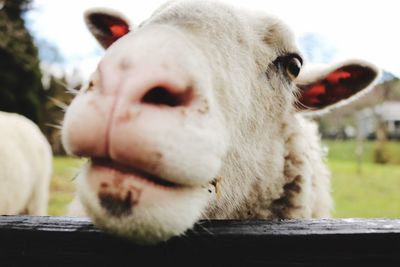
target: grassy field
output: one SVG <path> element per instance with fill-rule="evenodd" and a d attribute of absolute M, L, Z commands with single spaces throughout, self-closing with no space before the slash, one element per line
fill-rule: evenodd
<path fill-rule="evenodd" d="M 376 143 L 371 142 L 364 143 L 364 154 L 361 166 L 358 166 L 355 153 L 355 142 L 330 141 L 325 143 L 329 148 L 329 153 L 328 164 L 332 172 L 332 181 L 333 195 L 335 202 L 335 210 L 333 214 L 336 217 L 373 217 L 400 218 L 400 142 L 392 142 L 388 143 L 387 150 L 391 163 L 385 164 L 377 164 L 373 163 L 373 151 Z"/>
<path fill-rule="evenodd" d="M 55 157 L 53 160 L 53 175 L 50 188 L 49 214 L 54 216 L 58 216 L 65 215 L 67 210 L 67 206 L 69 202 L 73 199 L 75 190 L 75 184 L 74 180 L 79 168 L 85 161 L 79 159 L 66 157 Z"/>
<path fill-rule="evenodd" d="M 357 163 L 355 153 L 355 142 L 351 141 L 328 141 L 324 142 L 329 148 L 328 164 L 332 172 L 332 191 L 335 203 L 334 217 L 384 217 L 391 218 L 400 217 L 400 142 L 389 142 L 387 149 L 391 163 L 382 165 L 373 163 L 373 152 L 375 144 L 367 141 L 364 145 L 364 155 L 360 169 Z M 67 209 L 67 205 L 72 199 L 74 195 L 74 178 L 79 167 L 85 161 L 77 159 L 64 157 L 56 157 L 54 160 L 54 174 L 51 186 L 51 194 L 49 208 L 49 215 L 64 215 Z"/>

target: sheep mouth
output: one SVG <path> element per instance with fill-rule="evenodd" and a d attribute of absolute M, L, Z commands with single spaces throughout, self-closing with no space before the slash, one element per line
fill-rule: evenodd
<path fill-rule="evenodd" d="M 179 184 L 168 181 L 162 178 L 155 175 L 149 173 L 141 169 L 121 164 L 110 159 L 100 158 L 91 158 L 91 166 L 95 168 L 101 168 L 120 173 L 128 179 L 131 178 L 138 180 L 140 180 L 148 185 L 153 186 L 159 187 L 167 189 L 174 189 L 181 188 L 184 186 Z"/>

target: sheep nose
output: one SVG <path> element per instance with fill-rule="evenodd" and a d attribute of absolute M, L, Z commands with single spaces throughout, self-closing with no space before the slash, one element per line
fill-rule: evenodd
<path fill-rule="evenodd" d="M 117 71 L 111 68 L 103 62 L 99 64 L 99 72 L 101 83 L 100 90 L 104 92 L 113 94 L 120 98 L 128 99 L 133 104 L 158 106 L 179 107 L 189 106 L 193 99 L 193 88 L 189 76 L 183 71 L 174 70 L 161 65 L 146 65 L 135 68 L 123 68 Z"/>
<path fill-rule="evenodd" d="M 192 99 L 193 91 L 191 87 L 189 86 L 185 88 L 180 90 L 170 86 L 160 85 L 151 88 L 144 94 L 140 101 L 140 102 L 144 104 L 155 105 L 163 105 L 171 107 L 188 106 Z"/>

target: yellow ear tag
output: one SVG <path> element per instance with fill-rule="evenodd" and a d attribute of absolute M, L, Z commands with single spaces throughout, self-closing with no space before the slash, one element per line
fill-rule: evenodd
<path fill-rule="evenodd" d="M 216 177 L 211 183 L 215 188 L 215 191 L 217 200 L 219 200 L 221 196 L 221 187 L 220 183 L 222 179 L 222 177 L 220 176 Z"/>

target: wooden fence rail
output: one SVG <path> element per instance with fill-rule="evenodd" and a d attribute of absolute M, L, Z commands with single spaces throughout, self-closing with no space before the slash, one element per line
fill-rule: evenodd
<path fill-rule="evenodd" d="M 80 218 L 54 217 L 0 216 L 0 266 L 122 266 L 379 266 L 400 266 L 400 220 L 375 219 L 301 220 L 269 221 L 203 221 L 185 235 L 155 246 L 139 246 L 122 239 L 110 236 L 96 229 L 89 220 Z"/>

